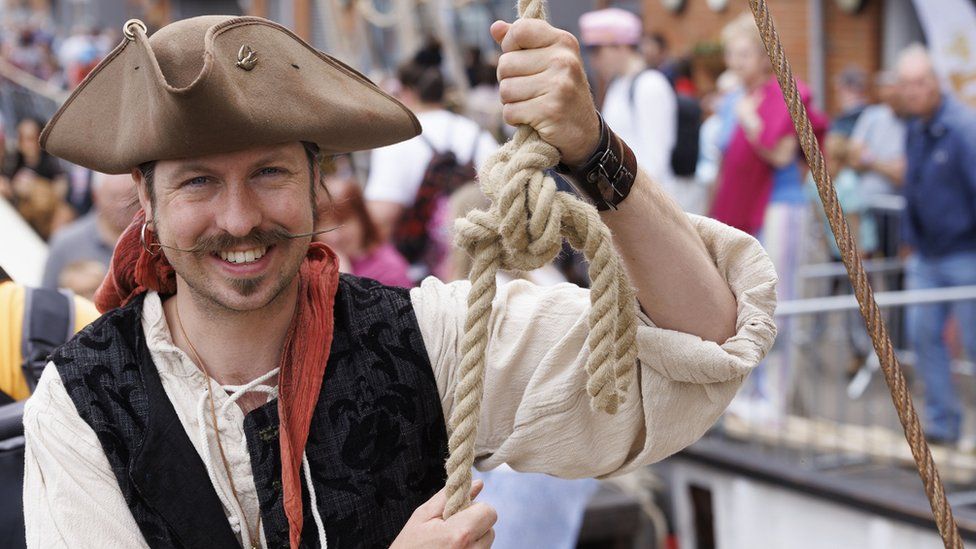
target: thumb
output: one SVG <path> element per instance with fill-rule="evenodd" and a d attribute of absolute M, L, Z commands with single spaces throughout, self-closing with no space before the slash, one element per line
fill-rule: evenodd
<path fill-rule="evenodd" d="M 500 45 L 511 27 L 511 24 L 501 20 L 493 22 L 490 28 L 490 32 L 493 39 Z"/>

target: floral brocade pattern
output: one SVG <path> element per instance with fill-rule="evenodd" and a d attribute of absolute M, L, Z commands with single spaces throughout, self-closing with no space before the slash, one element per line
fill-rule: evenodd
<path fill-rule="evenodd" d="M 444 486 L 447 438 L 440 398 L 407 290 L 383 286 L 371 280 L 342 275 L 334 309 L 335 327 L 330 357 L 306 448 L 318 504 L 330 548 L 388 548 L 415 509 Z M 287 524 L 281 494 L 277 403 L 273 401 L 249 413 L 244 422 L 268 547 L 288 548 Z M 303 548 L 319 547 L 308 491 L 303 485 Z"/>

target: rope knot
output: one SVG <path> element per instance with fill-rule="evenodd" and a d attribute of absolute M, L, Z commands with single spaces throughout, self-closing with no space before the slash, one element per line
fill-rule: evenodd
<path fill-rule="evenodd" d="M 456 243 L 473 257 L 467 312 L 450 425 L 446 518 L 468 506 L 471 478 L 490 330 L 489 322 L 496 289 L 496 275 L 499 269 L 530 271 L 546 265 L 561 251 L 564 237 L 589 260 L 590 292 L 588 353 L 585 366 L 588 376 L 587 389 L 593 409 L 615 414 L 623 402 L 636 368 L 636 301 L 633 290 L 613 246 L 611 234 L 594 207 L 567 193 L 557 193 L 555 181 L 545 172 L 560 160 L 559 150 L 545 142 L 530 126 L 521 126 L 512 139 L 487 160 L 480 173 L 480 187 L 492 203 L 487 211 L 476 210 L 456 222 Z M 519 0 L 519 12 L 524 17 L 544 17 L 545 0 Z"/>

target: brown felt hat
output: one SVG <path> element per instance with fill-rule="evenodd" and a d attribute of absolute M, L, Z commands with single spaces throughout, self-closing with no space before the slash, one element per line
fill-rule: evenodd
<path fill-rule="evenodd" d="M 325 153 L 341 153 L 380 147 L 411 138 L 420 133 L 420 125 L 412 113 L 361 74 L 337 60 L 318 51 L 284 27 L 259 17 L 203 16 L 175 22 L 147 37 L 141 21 L 126 23 L 124 41 L 80 84 L 44 129 L 39 140 L 45 150 L 68 161 L 107 174 L 125 173 L 147 161 L 194 157 L 261 146 L 300 141 L 316 142 Z"/>

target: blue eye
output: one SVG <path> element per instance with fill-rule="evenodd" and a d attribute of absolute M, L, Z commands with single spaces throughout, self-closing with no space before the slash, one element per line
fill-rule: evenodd
<path fill-rule="evenodd" d="M 274 167 L 266 167 L 259 170 L 258 175 L 278 175 L 284 172 L 280 168 Z"/>
<path fill-rule="evenodd" d="M 189 179 L 183 185 L 190 186 L 201 186 L 209 182 L 209 178 L 205 176 L 200 176 Z"/>

